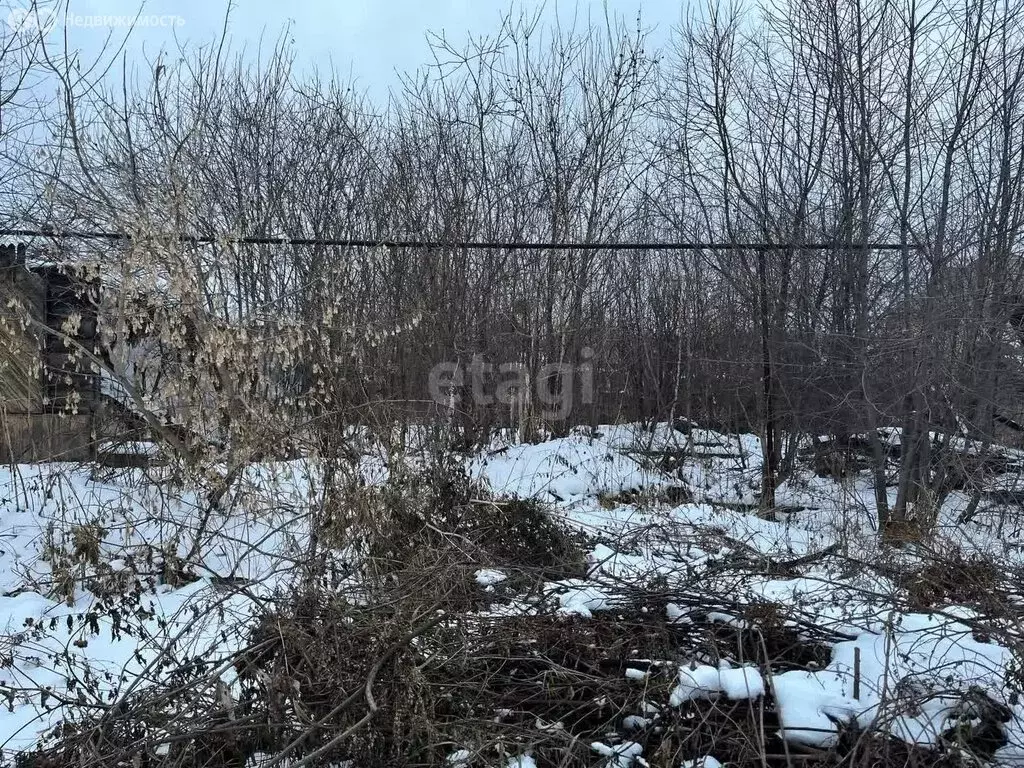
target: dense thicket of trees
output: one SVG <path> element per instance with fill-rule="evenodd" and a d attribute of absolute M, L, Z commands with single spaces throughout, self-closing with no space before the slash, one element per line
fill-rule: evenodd
<path fill-rule="evenodd" d="M 988 439 L 1021 419 L 1024 265 L 1019 237 L 1024 211 L 1024 7 L 1008 0 L 868 0 L 840 3 L 784 0 L 770 5 L 709 6 L 676 30 L 670 50 L 653 51 L 641 26 L 615 22 L 596 29 L 551 30 L 512 16 L 496 34 L 460 50 L 438 40 L 435 65 L 409 78 L 385 110 L 336 79 L 297 76 L 286 46 L 252 64 L 216 47 L 154 62 L 152 71 L 107 88 L 83 89 L 54 65 L 63 92 L 62 126 L 39 159 L 33 216 L 68 227 L 114 229 L 149 237 L 188 233 L 220 237 L 212 247 L 141 239 L 128 249 L 93 244 L 122 289 L 113 336 L 154 327 L 163 358 L 180 366 L 162 386 L 227 437 L 259 437 L 302 405 L 302 424 L 356 424 L 386 410 L 389 418 L 448 412 L 427 390 L 431 367 L 448 360 L 471 370 L 475 358 L 521 365 L 528 383 L 515 402 L 482 405 L 468 376 L 452 406 L 468 440 L 510 421 L 527 433 L 542 424 L 546 401 L 560 395 L 552 364 L 593 365 L 593 398 L 577 395 L 566 420 L 548 426 L 642 418 L 679 418 L 760 432 L 765 438 L 765 504 L 785 474 L 794 432 L 869 437 L 876 458 L 882 519 L 929 507 L 950 483 L 942 435 Z M 252 246 L 231 242 L 235 234 L 575 243 L 659 241 L 785 244 L 781 249 L 711 248 L 696 251 L 490 250 L 444 247 L 421 251 L 308 245 Z M 886 501 L 878 426 L 903 428 L 900 491 L 893 511 Z"/>

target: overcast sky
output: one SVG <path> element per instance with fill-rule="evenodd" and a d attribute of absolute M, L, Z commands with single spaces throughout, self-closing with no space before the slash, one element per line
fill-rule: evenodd
<path fill-rule="evenodd" d="M 290 30 L 300 67 L 333 65 L 340 72 L 356 76 L 358 84 L 378 100 L 396 83 L 396 71 L 410 71 L 430 60 L 425 35 L 426 31 L 442 32 L 452 41 L 464 41 L 469 33 L 477 35 L 495 32 L 502 12 L 510 6 L 503 0 L 238 0 L 230 24 L 233 47 L 255 49 L 262 36 L 265 46 L 270 48 L 285 28 Z M 136 28 L 130 37 L 130 58 L 154 57 L 161 47 L 175 49 L 175 39 L 197 43 L 215 40 L 223 22 L 227 0 L 71 0 L 71 14 L 92 17 L 142 14 L 151 19 L 162 16 L 165 26 L 152 25 Z M 603 19 L 606 5 L 610 13 L 632 21 L 640 10 L 644 26 L 653 29 L 653 44 L 663 44 L 672 26 L 678 22 L 686 0 L 549 0 L 519 0 L 515 7 L 527 10 L 541 8 L 546 23 L 570 24 L 573 17 Z M 124 30 L 73 25 L 68 31 L 72 46 L 86 52 L 99 49 L 110 33 L 123 35 Z"/>

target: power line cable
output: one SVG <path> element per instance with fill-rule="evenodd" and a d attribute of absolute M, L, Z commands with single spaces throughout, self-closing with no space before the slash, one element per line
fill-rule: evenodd
<path fill-rule="evenodd" d="M 795 249 L 820 251 L 846 249 L 896 251 L 904 248 L 917 249 L 919 245 L 891 243 L 851 243 L 817 242 L 811 243 L 771 242 L 599 242 L 579 243 L 435 240 L 353 238 L 333 238 L 270 236 L 214 236 L 182 234 L 167 236 L 138 236 L 121 232 L 62 230 L 55 228 L 31 229 L 12 229 L 0 229 L 0 236 L 9 237 L 121 241 L 142 240 L 167 240 L 195 244 L 229 243 L 233 244 L 356 247 L 378 247 L 408 249 L 424 249 L 459 248 L 481 250 L 535 250 L 676 251 L 725 250 L 779 251 Z"/>

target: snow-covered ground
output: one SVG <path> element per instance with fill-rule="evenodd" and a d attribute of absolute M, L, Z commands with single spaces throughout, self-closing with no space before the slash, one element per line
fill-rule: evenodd
<path fill-rule="evenodd" d="M 840 483 L 800 471 L 778 490 L 781 519 L 769 522 L 753 512 L 760 480 L 760 446 L 756 436 L 621 425 L 574 432 L 536 445 L 496 444 L 465 462 L 469 476 L 496 497 L 539 499 L 565 526 L 585 534 L 590 544 L 586 576 L 545 583 L 541 596 L 525 602 L 507 588 L 507 574 L 490 566 L 476 570 L 476 585 L 492 595 L 491 616 L 543 611 L 585 619 L 630 603 L 638 586 L 658 584 L 678 598 L 661 608 L 666 623 L 717 622 L 743 628 L 747 606 L 781 605 L 786 626 L 811 639 L 829 638 L 832 660 L 820 669 L 765 670 L 737 660 L 675 659 L 674 687 L 654 708 L 675 708 L 690 700 L 773 698 L 787 743 L 828 748 L 847 726 L 883 728 L 907 743 L 933 745 L 951 726 L 975 715 L 964 711 L 964 693 L 977 690 L 1010 713 L 997 765 L 1024 765 L 1024 707 L 1016 692 L 1018 664 L 1012 649 L 978 633 L 969 609 L 952 605 L 925 614 L 906 608 L 901 585 L 869 565 L 879 558 L 872 486 L 865 474 Z M 204 494 L 131 469 L 103 474 L 58 463 L 0 468 L 0 698 L 0 744 L 7 753 L 27 748 L 64 718 L 66 702 L 100 710 L 131 692 L 160 681 L 164 670 L 199 656 L 215 667 L 224 662 L 224 682 L 230 686 L 234 675 L 226 660 L 240 647 L 264 600 L 291 585 L 309 545 L 308 514 L 317 502 L 322 472 L 312 460 L 251 466 L 217 508 L 209 510 Z M 1001 507 L 960 525 L 956 521 L 968 499 L 954 492 L 941 512 L 934 548 L 993 558 L 1008 568 L 1024 564 L 1021 511 Z M 594 742 L 593 757 L 609 766 L 645 765 L 641 742 Z M 367 456 L 360 470 L 365 484 L 386 482 L 383 461 Z M 628 712 L 631 724 L 656 722 L 656 711 Z M 691 755 L 686 765 L 718 765 L 715 755 Z M 449 764 L 467 764 L 470 752 L 453 749 Z M 507 765 L 533 765 L 531 754 L 511 756 Z M 647 672 L 633 668 L 626 675 L 642 683 Z M 671 470 L 651 457 L 672 454 Z M 1013 479 L 995 477 L 993 488 Z"/>

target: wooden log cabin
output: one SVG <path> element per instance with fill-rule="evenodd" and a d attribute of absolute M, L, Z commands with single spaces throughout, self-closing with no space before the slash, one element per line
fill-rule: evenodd
<path fill-rule="evenodd" d="M 95 458 L 97 439 L 97 411 L 101 400 L 100 376 L 77 360 L 63 337 L 43 329 L 62 329 L 73 315 L 77 321 L 73 341 L 91 350 L 96 348 L 98 285 L 82 278 L 74 267 L 51 259 L 45 250 L 30 254 L 27 243 L 0 242 L 0 462 L 15 463 L 49 460 L 82 461 Z M 26 325 L 24 318 L 27 313 L 35 322 Z"/>

